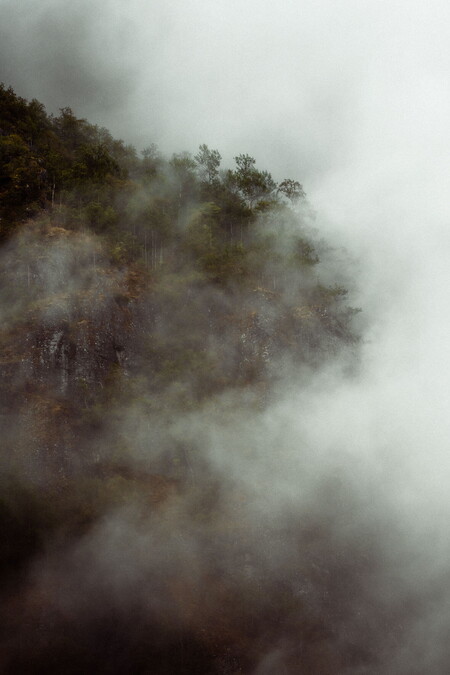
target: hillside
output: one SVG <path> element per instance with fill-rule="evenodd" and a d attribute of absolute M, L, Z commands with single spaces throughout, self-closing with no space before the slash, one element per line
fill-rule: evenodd
<path fill-rule="evenodd" d="M 0 555 L 0 583 L 4 606 L 0 653 L 0 669 L 6 673 L 252 673 L 270 646 L 283 653 L 285 672 L 332 673 L 349 663 L 362 666 L 373 657 L 369 647 L 355 654 L 352 634 L 337 637 L 338 626 L 347 620 L 371 542 L 348 539 L 334 546 L 332 522 L 311 510 L 280 519 L 271 508 L 259 510 L 265 486 L 257 485 L 259 446 L 250 429 L 266 424 L 280 389 L 290 382 L 311 381 L 323 366 L 356 355 L 359 337 L 339 263 L 315 230 L 302 184 L 292 178 L 277 182 L 247 154 L 237 155 L 233 169 L 222 169 L 219 151 L 202 144 L 195 156 L 182 152 L 165 159 L 154 144 L 140 153 L 65 108 L 52 117 L 37 100 L 28 102 L 3 85 L 0 89 L 0 312 L 0 406 L 2 439 L 0 520 L 6 545 Z M 324 486 L 326 510 L 351 508 L 353 498 Z M 283 446 L 270 448 L 283 465 Z M 269 673 L 281 672 L 276 653 Z"/>

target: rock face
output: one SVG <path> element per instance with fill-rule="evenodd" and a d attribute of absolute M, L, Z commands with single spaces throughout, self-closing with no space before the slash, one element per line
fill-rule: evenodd
<path fill-rule="evenodd" d="M 332 533 L 321 536 L 320 523 L 295 522 L 280 533 L 268 515 L 254 521 L 253 489 L 231 475 L 224 478 L 207 453 L 209 424 L 220 434 L 222 416 L 228 429 L 239 419 L 263 414 L 283 357 L 293 367 L 331 353 L 342 340 L 341 325 L 321 304 L 293 302 L 279 293 L 250 285 L 220 287 L 183 269 L 153 274 L 137 263 L 113 264 L 94 236 L 49 226 L 25 230 L 0 261 L 0 308 L 4 324 L 0 345 L 1 478 L 6 507 L 0 500 L 0 522 L 10 546 L 0 564 L 18 588 L 7 603 L 4 621 L 10 641 L 4 666 L 0 647 L 0 670 L 13 673 L 53 672 L 237 674 L 247 672 L 341 672 L 344 668 L 327 646 L 341 600 L 327 600 L 342 583 L 343 575 L 326 542 L 334 542 Z M 245 471 L 259 459 L 250 433 L 242 452 Z M 325 550 L 326 569 L 320 556 L 308 558 L 308 542 Z M 224 441 L 224 455 L 241 442 L 239 425 L 234 439 Z M 347 559 L 356 560 L 354 580 L 361 560 L 350 551 Z M 329 593 L 330 568 L 336 579 Z M 306 649 L 314 640 L 321 648 Z"/>
<path fill-rule="evenodd" d="M 129 307 L 133 300 L 129 292 L 125 275 L 113 270 L 104 258 L 100 266 L 97 252 L 95 265 L 92 250 L 96 251 L 98 243 L 90 237 L 58 228 L 48 228 L 44 233 L 31 230 L 15 242 L 15 249 L 8 251 L 1 272 L 3 285 L 9 296 L 1 299 L 9 302 L 12 308 L 6 322 L 3 344 L 3 363 L 7 361 L 6 354 L 20 353 L 23 376 L 36 383 L 49 384 L 61 394 L 73 392 L 77 382 L 84 382 L 91 386 L 101 383 L 111 364 L 124 367 L 126 362 L 126 345 L 133 330 L 133 314 Z"/>
<path fill-rule="evenodd" d="M 134 317 L 136 294 L 131 292 L 127 273 L 112 268 L 107 259 L 100 256 L 98 242 L 87 235 L 48 226 L 42 230 L 31 228 L 12 244 L 0 262 L 1 285 L 0 306 L 4 321 L 0 344 L 0 396 L 4 437 L 9 439 L 11 462 L 19 461 L 29 479 L 51 481 L 69 475 L 83 463 L 80 459 L 86 438 L 88 411 L 101 401 L 102 394 L 111 382 L 128 376 L 129 354 L 136 353 L 136 328 Z M 96 251 L 95 265 L 91 251 Z"/>
<path fill-rule="evenodd" d="M 23 363 L 23 369 L 30 381 L 44 385 L 52 384 L 53 390 L 62 395 L 75 396 L 86 388 L 92 390 L 101 387 L 112 368 L 120 368 L 125 374 L 134 330 L 132 310 L 125 309 L 112 300 L 100 301 L 101 302 L 88 304 L 72 316 L 71 321 L 65 320 L 55 321 L 45 325 L 31 327 L 26 339 L 26 356 Z"/>
<path fill-rule="evenodd" d="M 333 317 L 330 308 L 312 304 L 297 306 L 278 293 L 262 288 L 223 289 L 181 273 L 152 276 L 135 264 L 114 265 L 103 251 L 98 237 L 45 223 L 26 227 L 4 253 L 0 263 L 1 289 L 0 308 L 4 318 L 4 328 L 0 342 L 1 408 L 7 416 L 26 420 L 20 437 L 32 456 L 37 454 L 43 466 L 50 457 L 51 471 L 70 473 L 69 467 L 80 454 L 81 446 L 88 457 L 93 448 L 92 418 L 99 427 L 111 412 L 127 405 L 131 396 L 149 410 L 173 410 L 198 405 L 209 396 L 244 387 L 256 388 L 262 401 L 268 382 L 276 378 L 278 365 L 286 354 L 293 365 L 326 357 L 347 338 L 345 324 Z"/>

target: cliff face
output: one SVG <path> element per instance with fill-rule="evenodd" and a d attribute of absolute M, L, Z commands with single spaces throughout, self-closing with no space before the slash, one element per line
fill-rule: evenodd
<path fill-rule="evenodd" d="M 0 558 L 3 599 L 3 671 L 8 673 L 63 672 L 204 673 L 222 675 L 252 672 L 267 652 L 271 671 L 295 672 L 306 666 L 313 674 L 343 667 L 333 642 L 333 625 L 348 621 L 368 543 L 345 542 L 346 572 L 330 546 L 333 535 L 315 514 L 291 517 L 282 529 L 268 506 L 255 520 L 255 495 L 266 489 L 257 477 L 268 458 L 261 457 L 245 424 L 255 416 L 268 420 L 274 385 L 291 369 L 311 369 L 352 342 L 344 316 L 328 297 L 314 301 L 305 293 L 293 298 L 257 285 L 224 289 L 187 270 L 150 272 L 138 263 L 116 265 L 96 235 L 68 230 L 43 221 L 26 227 L 4 250 L 1 258 L 3 327 L 0 356 L 2 417 L 2 494 L 0 522 L 9 545 Z M 231 457 L 210 459 L 217 441 Z M 370 657 L 365 647 L 361 655 L 342 657 L 361 664 Z M 268 456 L 281 452 L 275 440 Z M 242 477 L 233 473 L 243 462 Z M 220 465 L 234 466 L 229 474 Z"/>
<path fill-rule="evenodd" d="M 100 440 L 101 450 L 93 448 L 113 418 L 120 418 L 129 406 L 138 406 L 149 420 L 161 419 L 201 408 L 208 397 L 249 390 L 262 407 L 270 397 L 271 386 L 284 375 L 286 367 L 310 367 L 331 357 L 352 340 L 346 313 L 332 305 L 332 293 L 315 305 L 302 290 L 294 300 L 264 287 L 238 286 L 225 289 L 188 270 L 175 274 L 170 269 L 151 272 L 138 263 L 116 264 L 97 235 L 60 228 L 46 218 L 26 227 L 4 248 L 0 263 L 2 282 L 1 309 L 3 320 L 0 357 L 2 405 L 5 437 L 14 438 L 10 455 L 29 465 L 26 473 L 58 478 L 91 468 L 94 461 L 115 462 L 126 444 L 133 452 L 134 433 L 125 438 L 108 438 L 109 452 Z"/>
<path fill-rule="evenodd" d="M 314 302 L 306 292 L 295 297 L 252 284 L 222 287 L 188 268 L 149 270 L 139 262 L 117 263 L 98 236 L 57 226 L 47 218 L 26 226 L 3 250 L 1 258 L 3 332 L 1 337 L 2 473 L 0 519 L 8 545 L 0 559 L 5 603 L 2 668 L 8 673 L 56 672 L 213 673 L 220 675 L 252 671 L 266 650 L 266 642 L 289 641 L 288 653 L 270 657 L 295 672 L 300 663 L 327 669 L 332 655 L 326 644 L 335 606 L 331 602 L 325 622 L 315 603 L 331 572 L 338 574 L 339 562 L 328 557 L 326 571 L 320 556 L 300 552 L 308 537 L 316 548 L 327 535 L 314 530 L 314 517 L 280 531 L 269 510 L 254 520 L 254 489 L 232 472 L 225 476 L 220 463 L 248 461 L 255 452 L 251 436 L 239 459 L 240 427 L 269 408 L 274 384 L 290 369 L 312 368 L 351 341 L 344 315 L 334 309 L 330 297 Z M 229 456 L 211 461 L 207 433 L 232 434 L 236 424 L 237 442 L 222 441 Z M 297 629 L 311 644 L 306 654 L 291 642 Z M 269 544 L 279 552 L 272 561 L 264 552 Z M 255 455 L 248 469 L 254 471 L 261 459 Z"/>
<path fill-rule="evenodd" d="M 133 353 L 131 346 L 136 331 L 131 306 L 135 301 L 125 281 L 107 265 L 98 263 L 99 245 L 90 237 L 47 225 L 26 229 L 2 254 L 2 312 L 4 319 L 1 353 L 1 398 L 6 434 L 16 438 L 10 459 L 20 456 L 28 467 L 26 473 L 52 482 L 53 472 L 60 478 L 70 472 L 79 463 L 83 435 L 79 436 L 81 416 L 96 403 L 115 371 L 126 374 L 127 353 Z"/>

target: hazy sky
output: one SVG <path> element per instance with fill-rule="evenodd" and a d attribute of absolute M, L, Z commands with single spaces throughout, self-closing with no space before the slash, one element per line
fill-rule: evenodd
<path fill-rule="evenodd" d="M 202 141 L 230 156 L 247 150 L 275 172 L 294 174 L 312 190 L 323 189 L 324 181 L 351 181 L 372 179 L 382 195 L 389 185 L 392 190 L 407 162 L 422 163 L 442 153 L 449 102 L 447 80 L 449 74 L 447 28 L 450 18 L 448 3 L 442 0 L 425 3 L 414 0 L 283 0 L 277 4 L 263 0 L 219 1 L 191 0 L 73 0 L 0 0 L 0 77 L 25 97 L 36 96 L 52 111 L 66 105 L 141 148 L 153 140 L 167 150 L 195 150 Z"/>

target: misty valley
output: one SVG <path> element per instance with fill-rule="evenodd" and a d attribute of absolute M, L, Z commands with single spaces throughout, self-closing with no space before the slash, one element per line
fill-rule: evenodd
<path fill-rule="evenodd" d="M 359 367 L 365 315 L 351 303 L 354 287 L 348 255 L 322 239 L 301 183 L 291 177 L 277 181 L 248 154 L 236 155 L 233 168 L 222 168 L 220 152 L 202 144 L 195 155 L 182 151 L 166 159 L 154 144 L 140 152 L 66 108 L 51 116 L 37 100 L 27 101 L 5 85 L 0 86 L 0 315 L 1 530 L 0 571 L 2 618 L 0 629 L 0 672 L 7 674 L 54 673 L 260 675 L 381 674 L 389 661 L 395 673 L 409 673 L 398 659 L 406 614 L 416 613 L 420 597 L 406 603 L 394 572 L 386 579 L 386 548 L 380 545 L 380 532 L 400 541 L 402 535 L 386 510 L 371 508 L 379 488 L 359 477 L 355 460 L 349 454 L 345 464 L 323 458 L 315 440 L 314 403 L 332 375 L 349 382 Z"/>

